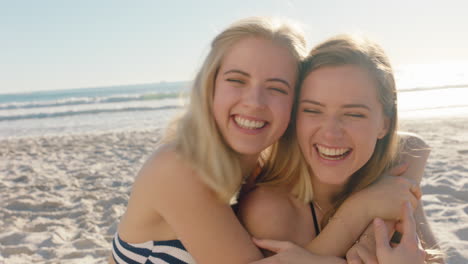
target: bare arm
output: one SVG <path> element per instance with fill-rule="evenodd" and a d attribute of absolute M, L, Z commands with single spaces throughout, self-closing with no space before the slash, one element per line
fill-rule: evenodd
<path fill-rule="evenodd" d="M 368 239 L 369 237 L 373 238 L 373 226 L 368 224 L 372 222 L 372 219 L 366 218 L 367 214 L 361 210 L 367 208 L 361 204 L 367 204 L 366 200 L 358 199 L 361 202 L 356 206 L 344 204 L 337 212 L 335 217 L 339 221 L 331 221 L 319 236 L 312 241 L 307 247 L 311 251 L 319 254 L 328 255 L 342 256 L 346 253 L 356 240 L 366 243 L 375 243 L 373 239 Z M 402 149 L 398 161 L 407 163 L 409 165 L 405 172 L 400 175 L 419 185 L 423 175 L 426 162 L 430 152 L 429 146 L 420 138 L 416 135 L 408 133 L 401 133 L 400 138 L 402 145 Z M 387 227 L 393 227 L 394 223 L 387 221 Z M 329 238 L 335 238 L 337 237 L 341 238 L 339 243 Z M 393 228 L 390 232 L 393 232 Z"/>
<path fill-rule="evenodd" d="M 370 189 L 358 193 L 347 199 L 337 212 L 334 218 L 320 234 L 309 243 L 310 239 L 299 241 L 298 239 L 304 231 L 299 229 L 300 223 L 296 222 L 298 218 L 297 201 L 295 205 L 289 193 L 270 191 L 265 187 L 261 187 L 250 193 L 240 201 L 239 216 L 246 228 L 252 236 L 259 238 L 291 241 L 297 244 L 305 246 L 311 252 L 318 255 L 343 257 L 371 220 L 378 216 L 385 218 L 396 218 L 400 214 L 401 204 L 411 199 L 412 204 L 417 204 L 417 200 L 409 190 L 410 183 L 402 178 L 389 176 Z"/>
<path fill-rule="evenodd" d="M 262 258 L 261 254 L 251 240 L 250 236 L 242 226 L 228 204 L 221 202 L 211 190 L 203 183 L 192 169 L 173 153 L 169 153 L 156 160 L 143 169 L 142 177 L 146 178 L 145 187 L 150 188 L 147 192 L 150 203 L 154 210 L 160 214 L 171 227 L 174 232 L 197 262 L 205 264 L 222 262 L 227 263 L 248 263 Z"/>
<path fill-rule="evenodd" d="M 392 176 L 386 176 L 371 186 L 361 191 L 348 198 L 338 210 L 328 224 L 317 237 L 306 246 L 308 250 L 319 255 L 344 256 L 349 249 L 359 237 L 374 218 L 379 217 L 385 219 L 393 219 L 398 218 L 401 205 L 408 201 L 415 207 L 418 202 L 418 198 L 410 191 L 411 183 L 404 178 Z M 337 236 L 341 239 L 336 240 Z"/>
<path fill-rule="evenodd" d="M 420 183 L 424 173 L 424 169 L 430 152 L 430 147 L 420 138 L 416 135 L 408 133 L 399 133 L 402 148 L 399 154 L 399 161 L 406 163 L 410 166 L 401 176 L 419 184 Z M 360 237 L 359 240 L 362 246 L 366 247 L 371 252 L 375 252 L 374 228 L 372 222 L 366 229 Z M 424 216 L 424 212 L 421 203 L 419 202 L 415 210 L 415 217 L 417 220 L 422 219 L 425 223 L 424 231 L 431 245 L 435 245 L 435 238 L 430 229 Z M 385 221 L 389 235 L 393 234 L 394 230 L 395 221 Z M 352 258 L 356 256 L 357 252 L 351 248 L 347 254 L 348 258 Z M 417 221 L 418 228 L 421 221 Z M 426 238 L 421 237 L 424 242 Z"/>

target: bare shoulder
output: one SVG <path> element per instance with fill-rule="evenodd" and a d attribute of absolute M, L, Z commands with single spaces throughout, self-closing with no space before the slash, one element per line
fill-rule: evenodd
<path fill-rule="evenodd" d="M 409 164 L 409 168 L 404 172 L 402 176 L 414 180 L 418 183 L 420 183 L 423 176 L 426 163 L 431 151 L 431 149 L 427 143 L 418 135 L 413 133 L 403 132 L 398 132 L 399 137 L 401 146 L 398 156 L 398 160 L 405 162 Z"/>
<path fill-rule="evenodd" d="M 188 162 L 183 159 L 172 146 L 162 146 L 147 160 L 139 172 L 136 179 L 133 187 L 136 192 L 144 194 L 147 200 L 150 200 L 153 207 L 158 207 L 162 204 L 164 205 L 168 204 L 167 199 L 182 192 L 185 189 L 190 188 L 192 192 L 197 188 L 203 188 L 203 184 L 199 181 L 199 177 L 195 177 L 194 171 Z"/>
<path fill-rule="evenodd" d="M 287 232 L 292 222 L 295 218 L 296 208 L 291 200 L 291 197 L 288 192 L 280 188 L 268 186 L 259 186 L 247 194 L 239 202 L 239 217 L 250 234 L 259 238 L 277 239 L 286 240 L 291 235 Z"/>

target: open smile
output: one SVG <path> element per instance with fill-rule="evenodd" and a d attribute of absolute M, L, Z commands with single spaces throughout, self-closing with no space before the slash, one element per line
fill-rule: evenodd
<path fill-rule="evenodd" d="M 259 120 L 243 117 L 238 115 L 234 115 L 233 119 L 236 124 L 240 127 L 246 129 L 253 130 L 260 129 L 266 126 L 268 122 L 267 121 Z"/>
<path fill-rule="evenodd" d="M 320 157 L 326 160 L 334 161 L 343 160 L 347 157 L 348 157 L 352 150 L 351 148 L 342 148 L 332 147 L 334 148 L 327 147 L 323 145 L 315 144 L 314 146 L 316 150 Z"/>

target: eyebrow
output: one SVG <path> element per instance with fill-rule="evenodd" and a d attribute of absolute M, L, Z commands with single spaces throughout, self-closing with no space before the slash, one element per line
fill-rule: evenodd
<path fill-rule="evenodd" d="M 291 89 L 291 85 L 285 80 L 280 78 L 270 78 L 265 81 L 270 82 L 278 82 L 282 83 L 288 87 L 290 89 Z M 246 72 L 239 70 L 235 69 L 231 69 L 223 73 L 223 75 L 225 75 L 231 73 L 237 73 L 243 75 L 247 77 L 251 77 L 249 76 L 251 75 Z"/>
<path fill-rule="evenodd" d="M 278 78 L 270 78 L 266 80 L 268 81 L 275 82 L 279 82 L 284 84 L 285 85 L 290 89 L 291 89 L 291 86 L 286 80 Z"/>
<path fill-rule="evenodd" d="M 325 105 L 320 103 L 319 102 L 307 99 L 304 99 L 299 102 L 301 103 L 308 103 L 320 106 L 325 107 Z"/>
<path fill-rule="evenodd" d="M 370 111 L 371 110 L 370 107 L 364 104 L 346 104 L 341 107 L 346 108 L 362 108 L 366 109 Z M 323 107 L 325 107 L 325 105 L 319 102 L 312 100 L 306 99 L 304 99 L 299 102 L 301 103 L 308 103 L 316 105 Z"/>
<path fill-rule="evenodd" d="M 342 107 L 344 108 L 362 108 L 366 109 L 370 111 L 371 110 L 370 107 L 364 104 L 347 104 Z"/>
<path fill-rule="evenodd" d="M 245 72 L 240 70 L 232 69 L 233 70 L 229 70 L 223 73 L 223 75 L 225 75 L 231 73 L 238 73 L 245 76 L 250 77 L 250 74 L 249 74 Z"/>

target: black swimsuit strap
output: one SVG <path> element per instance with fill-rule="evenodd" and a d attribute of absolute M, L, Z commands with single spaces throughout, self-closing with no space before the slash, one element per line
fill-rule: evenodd
<path fill-rule="evenodd" d="M 316 214 L 314 206 L 312 202 L 311 201 L 310 205 L 312 213 L 316 235 L 317 236 L 319 235 L 320 231 L 318 223 Z"/>

